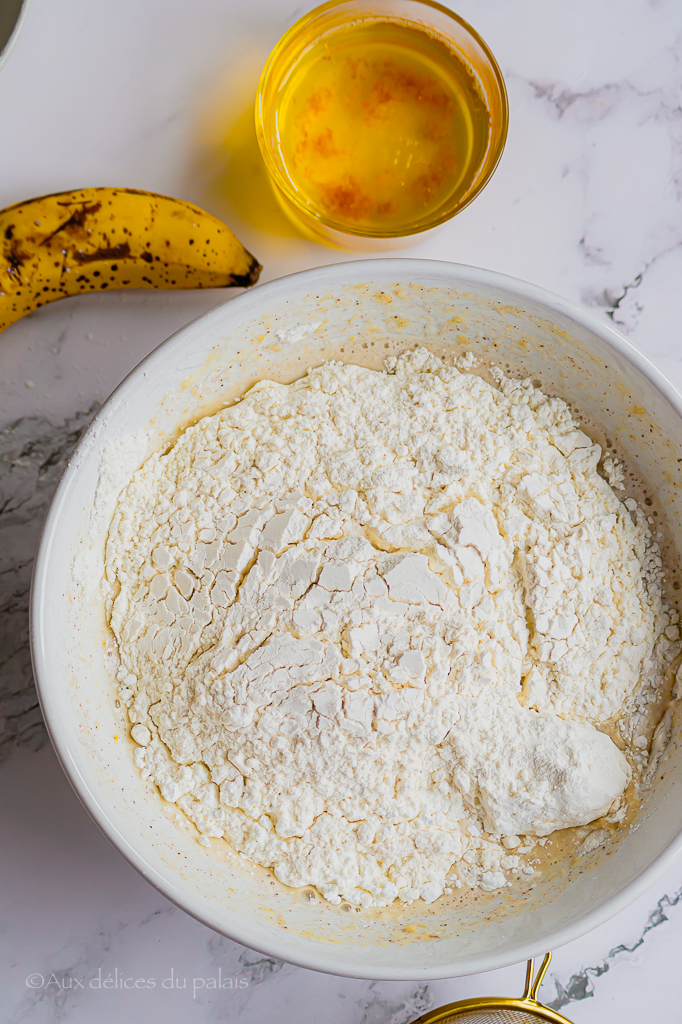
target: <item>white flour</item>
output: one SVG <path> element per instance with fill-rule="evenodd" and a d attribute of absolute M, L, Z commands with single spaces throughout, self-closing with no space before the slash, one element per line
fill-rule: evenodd
<path fill-rule="evenodd" d="M 607 823 L 622 817 L 627 781 L 642 776 L 654 725 L 647 713 L 679 648 L 676 616 L 661 604 L 661 563 L 645 518 L 632 500 L 621 502 L 599 471 L 601 451 L 576 425 L 563 402 L 495 372 L 496 386 L 418 349 L 393 361 L 387 374 L 330 362 L 288 387 L 265 380 L 239 403 L 187 430 L 167 454 L 153 456 L 134 474 L 112 520 L 106 555 L 109 616 L 121 652 L 120 694 L 129 709 L 138 767 L 194 821 L 203 837 L 219 837 L 293 887 L 311 883 L 330 901 L 382 907 L 395 899 L 432 901 L 455 885 L 495 889 L 534 874 L 539 837 L 609 815 Z M 618 716 L 623 753 L 602 729 Z M 602 471 L 619 485 L 618 467 L 606 459 Z"/>

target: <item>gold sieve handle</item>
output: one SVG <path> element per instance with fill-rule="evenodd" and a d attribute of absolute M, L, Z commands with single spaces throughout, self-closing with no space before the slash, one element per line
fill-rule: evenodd
<path fill-rule="evenodd" d="M 535 958 L 530 958 L 527 964 L 526 983 L 523 998 L 537 1001 L 538 992 L 552 958 L 552 953 L 550 950 L 545 956 L 537 975 L 534 980 L 534 968 Z"/>

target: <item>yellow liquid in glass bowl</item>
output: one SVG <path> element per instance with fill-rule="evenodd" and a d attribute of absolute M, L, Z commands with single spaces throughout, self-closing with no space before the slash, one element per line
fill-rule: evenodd
<path fill-rule="evenodd" d="M 412 25 L 388 21 L 355 22 L 321 38 L 307 48 L 286 79 L 277 96 L 276 121 L 281 161 L 300 200 L 340 231 L 394 234 L 428 221 L 465 198 L 478 178 L 489 145 L 490 115 L 479 85 L 468 66 L 444 41 Z"/>
<path fill-rule="evenodd" d="M 329 0 L 293 24 L 275 46 L 262 73 L 256 100 L 256 126 L 259 145 L 277 197 L 290 219 L 306 234 L 315 239 L 352 248 L 397 248 L 403 239 L 437 227 L 461 210 L 482 190 L 497 166 L 507 134 L 508 108 L 503 77 L 487 45 L 463 19 L 434 0 Z"/>

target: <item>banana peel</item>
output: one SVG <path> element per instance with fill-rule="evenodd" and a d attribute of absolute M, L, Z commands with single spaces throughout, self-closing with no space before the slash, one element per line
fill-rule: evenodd
<path fill-rule="evenodd" d="M 95 187 L 43 196 L 0 210 L 0 331 L 28 313 L 54 300 L 89 292 L 123 288 L 194 289 L 237 286 L 246 287 L 256 283 L 262 268 L 227 226 L 217 218 L 186 201 L 142 191 L 122 188 Z"/>

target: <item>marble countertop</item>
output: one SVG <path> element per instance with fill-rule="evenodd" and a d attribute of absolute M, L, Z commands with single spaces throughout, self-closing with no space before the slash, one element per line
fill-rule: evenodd
<path fill-rule="evenodd" d="M 108 293 L 61 301 L 13 325 L 0 338 L 0 997 L 7 1024 L 194 1022 L 405 1024 L 432 1005 L 474 994 L 514 994 L 523 987 L 524 966 L 433 984 L 361 982 L 307 972 L 257 954 L 211 932 L 169 903 L 135 872 L 90 822 L 60 770 L 45 734 L 30 671 L 27 610 L 31 565 L 43 515 L 69 452 L 98 405 L 141 358 L 178 327 L 230 295 L 220 292 Z M 500 168 L 483 194 L 437 236 L 397 255 L 436 258 L 491 268 L 544 285 L 612 320 L 678 384 L 682 385 L 679 303 L 682 262 L 682 5 L 676 0 L 575 0 L 569 5 L 536 0 L 461 0 L 455 7 L 490 43 L 506 77 L 511 103 L 510 135 Z M 292 20 L 312 5 L 289 0 L 119 0 L 115 5 L 83 0 L 32 0 L 23 31 L 0 75 L 0 207 L 33 195 L 86 185 L 125 185 L 184 197 L 225 218 L 264 265 L 264 281 L 304 268 L 358 257 L 296 238 L 268 193 L 251 126 L 251 103 L 260 68 L 271 45 Z M 652 1020 L 669 1024 L 680 1020 L 677 942 L 682 943 L 682 862 L 632 907 L 582 939 L 557 951 L 542 991 L 544 1000 L 579 1023 Z M 211 988 L 219 969 L 233 987 Z M 122 985 L 130 977 L 146 981 L 132 991 Z"/>

